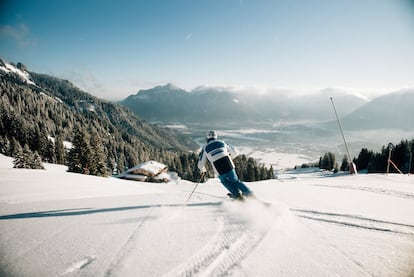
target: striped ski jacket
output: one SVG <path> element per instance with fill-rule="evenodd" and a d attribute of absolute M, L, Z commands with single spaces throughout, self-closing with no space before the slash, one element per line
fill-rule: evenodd
<path fill-rule="evenodd" d="M 213 166 L 214 170 L 216 174 L 221 175 L 226 173 L 235 168 L 233 161 L 234 158 L 238 155 L 238 151 L 232 146 L 228 144 L 223 141 L 213 139 L 207 143 L 202 149 L 199 155 L 198 167 L 202 172 L 205 171 L 205 166 L 207 159 Z"/>

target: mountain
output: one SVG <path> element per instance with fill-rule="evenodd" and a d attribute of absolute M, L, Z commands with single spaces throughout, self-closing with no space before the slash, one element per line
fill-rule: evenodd
<path fill-rule="evenodd" d="M 19 63 L 15 66 L 4 61 L 0 58 L 0 74 L 2 74 L 2 76 L 10 76 L 16 80 L 20 82 L 25 83 L 29 85 L 35 85 L 35 84 L 31 78 L 30 74 L 27 71 L 27 70 L 26 66 L 21 63 Z"/>
<path fill-rule="evenodd" d="M 188 93 L 184 90 L 177 88 L 170 84 L 163 86 L 158 86 L 148 90 L 142 90 L 138 94 L 129 96 L 128 98 L 121 102 L 121 104 L 128 107 L 138 115 L 143 118 L 150 121 L 159 121 L 160 118 L 165 119 L 169 118 L 173 121 L 185 117 L 188 109 L 187 106 L 189 97 Z"/>
<path fill-rule="evenodd" d="M 21 147 L 27 144 L 31 150 L 39 152 L 43 159 L 54 162 L 53 152 L 53 144 L 49 144 L 58 138 L 64 141 L 72 142 L 78 130 L 83 129 L 87 131 L 87 135 L 99 138 L 104 148 L 108 169 L 118 164 L 122 170 L 124 166 L 132 166 L 136 163 L 150 159 L 156 159 L 168 164 L 180 154 L 196 148 L 195 144 L 190 137 L 176 132 L 172 130 L 148 124 L 136 115 L 120 105 L 105 101 L 95 97 L 81 90 L 68 81 L 51 76 L 28 71 L 23 64 L 14 65 L 0 59 L 0 152 L 12 155 L 17 142 Z"/>
<path fill-rule="evenodd" d="M 414 89 L 407 89 L 384 95 L 377 98 L 359 108 L 342 119 L 342 123 L 349 129 L 396 129 L 409 131 L 414 129 L 414 121 L 412 120 L 414 117 Z"/>
<path fill-rule="evenodd" d="M 333 114 L 329 97 L 334 95 L 338 102 L 338 106 L 343 110 L 349 112 L 366 103 L 366 99 L 335 89 L 327 89 L 311 95 L 294 95 L 289 91 L 275 91 L 259 94 L 247 91 L 238 91 L 230 88 L 212 87 L 199 87 L 189 92 L 168 84 L 164 86 L 159 86 L 146 90 L 140 90 L 137 94 L 129 96 L 119 103 L 128 107 L 141 117 L 149 121 L 159 121 L 165 123 L 181 122 L 186 123 L 205 123 L 211 125 L 218 124 L 235 124 L 252 125 L 264 122 L 293 121 L 321 121 L 332 120 Z"/>

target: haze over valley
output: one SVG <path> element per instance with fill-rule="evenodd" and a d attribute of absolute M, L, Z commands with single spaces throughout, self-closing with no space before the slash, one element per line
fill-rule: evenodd
<path fill-rule="evenodd" d="M 156 123 L 190 134 L 202 144 L 207 130 L 216 128 L 223 138 L 237 145 L 265 152 L 276 152 L 299 155 L 310 161 L 314 161 L 328 151 L 338 154 L 338 160 L 345 154 L 345 148 L 335 116 L 330 97 L 334 100 L 352 156 L 357 156 L 362 147 L 378 151 L 390 142 L 397 143 L 402 139 L 411 139 L 414 135 L 414 108 L 414 89 L 409 89 L 392 92 L 369 100 L 357 94 L 338 89 L 325 89 L 314 93 L 296 94 L 291 91 L 274 90 L 259 95 L 229 88 L 217 87 L 200 87 L 191 91 L 187 91 L 170 84 L 138 92 L 119 102 L 128 107 L 138 115 L 149 122 Z"/>

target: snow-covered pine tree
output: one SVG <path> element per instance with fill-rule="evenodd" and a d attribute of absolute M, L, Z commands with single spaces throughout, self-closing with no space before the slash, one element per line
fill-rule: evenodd
<path fill-rule="evenodd" d="M 34 153 L 32 152 L 27 144 L 26 143 L 23 149 L 20 148 L 17 153 L 13 162 L 14 166 L 14 168 L 18 168 L 37 169 L 44 169 L 40 155 L 39 155 L 36 150 Z"/>
<path fill-rule="evenodd" d="M 31 157 L 30 161 L 30 165 L 29 165 L 31 169 L 45 169 L 42 163 L 42 161 L 41 157 L 36 150 Z"/>
<path fill-rule="evenodd" d="M 13 164 L 14 166 L 12 167 L 17 168 L 27 168 L 26 164 L 27 160 L 26 161 L 25 156 L 23 152 L 23 148 L 20 147 L 19 149 L 15 149 Z"/>

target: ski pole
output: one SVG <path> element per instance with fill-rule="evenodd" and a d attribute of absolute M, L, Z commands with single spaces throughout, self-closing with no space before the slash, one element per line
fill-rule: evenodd
<path fill-rule="evenodd" d="M 186 206 L 188 202 L 198 186 L 206 173 L 207 172 L 203 172 L 201 175 L 201 176 L 198 182 L 195 186 L 185 202 L 185 204 Z"/>

